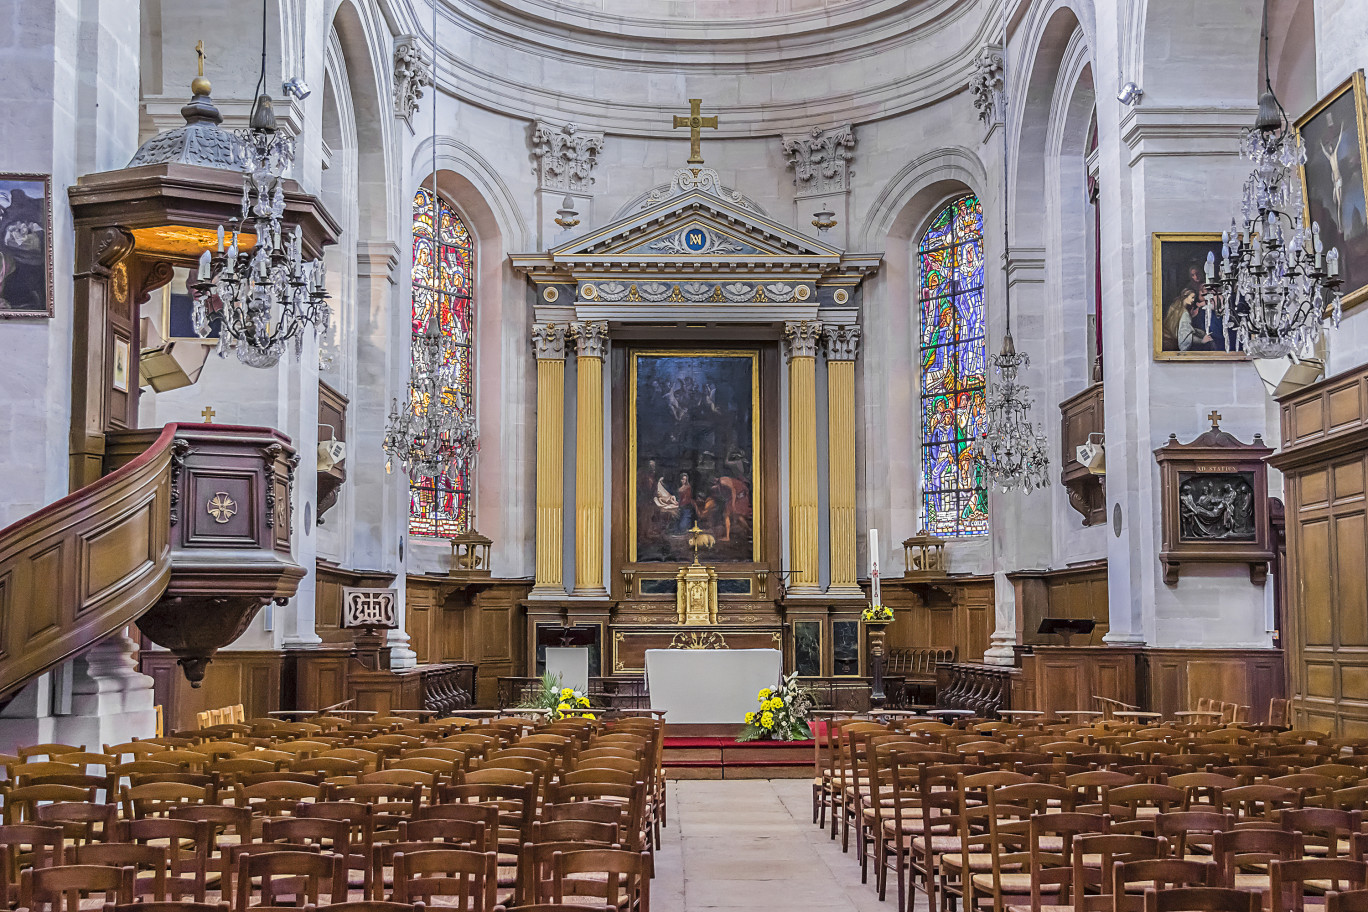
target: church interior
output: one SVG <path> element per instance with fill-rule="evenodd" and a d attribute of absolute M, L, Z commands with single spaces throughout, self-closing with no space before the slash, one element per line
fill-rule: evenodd
<path fill-rule="evenodd" d="M 1368 0 L 222 0 L 8 0 L 1 11 L 0 173 L 0 909 L 130 909 L 136 900 L 187 912 L 332 904 L 358 912 L 457 908 L 669 910 L 1368 909 L 1368 403 Z"/>

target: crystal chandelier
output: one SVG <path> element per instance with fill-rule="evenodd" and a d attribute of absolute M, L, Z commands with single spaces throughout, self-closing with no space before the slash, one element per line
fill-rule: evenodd
<path fill-rule="evenodd" d="M 474 422 L 462 405 L 454 386 L 458 352 L 455 340 L 442 331 L 439 321 L 439 296 L 433 295 L 433 309 L 421 334 L 414 333 L 406 405 L 402 409 L 397 398 L 393 401 L 382 444 L 387 456 L 386 471 L 391 473 L 396 459 L 412 480 L 439 477 L 450 465 L 467 466 L 478 450 L 478 437 Z M 440 209 L 437 194 L 436 140 L 437 136 L 436 99 L 436 3 L 433 7 L 433 140 L 432 181 L 433 225 L 439 225 Z"/>
<path fill-rule="evenodd" d="M 1018 379 L 1018 371 L 1029 364 L 1029 356 L 1017 351 L 1009 328 L 1005 336 L 1001 353 L 990 358 L 998 378 L 987 390 L 987 415 L 984 432 L 974 444 L 974 452 L 989 482 L 1005 492 L 1016 489 L 1026 493 L 1048 486 L 1048 460 L 1045 435 L 1030 421 L 1031 397 L 1027 386 Z"/>
<path fill-rule="evenodd" d="M 1265 5 L 1263 34 L 1266 82 L 1255 126 L 1242 131 L 1240 155 L 1255 165 L 1245 184 L 1241 211 L 1242 229 L 1233 218 L 1230 229 L 1222 234 L 1222 253 L 1218 276 L 1215 253 L 1209 254 L 1205 269 L 1207 292 L 1219 297 L 1227 335 L 1251 358 L 1277 358 L 1302 353 L 1319 341 L 1324 323 L 1340 324 L 1341 308 L 1338 249 L 1324 250 L 1318 223 L 1305 226 L 1299 169 L 1306 161 L 1305 147 L 1274 93 L 1268 73 L 1267 9 Z"/>
<path fill-rule="evenodd" d="M 1001 352 L 990 358 L 998 378 L 987 386 L 987 414 L 981 436 L 971 444 L 971 450 L 988 483 L 1005 492 L 1018 489 L 1025 494 L 1048 486 L 1048 460 L 1045 435 L 1030 420 L 1031 395 L 1028 386 L 1018 379 L 1018 372 L 1030 364 L 1028 355 L 1017 352 L 1011 330 L 1011 277 L 1005 284 L 1006 329 Z M 1003 199 L 1008 199 L 1009 162 L 1007 152 L 1006 105 L 1004 100 L 1003 157 Z M 1004 249 L 1010 251 L 1010 218 L 1004 220 Z M 1003 47 L 1007 46 L 1005 21 Z"/>
<path fill-rule="evenodd" d="M 393 400 L 382 445 L 387 454 L 386 471 L 391 472 L 396 459 L 412 480 L 437 477 L 452 464 L 465 465 L 479 448 L 474 421 L 463 416 L 452 387 L 455 369 L 456 346 L 454 340 L 442 332 L 435 315 L 429 319 L 423 334 L 414 336 L 407 406 L 401 409 L 398 399 Z"/>
<path fill-rule="evenodd" d="M 326 333 L 330 314 L 321 261 L 304 261 L 298 225 L 286 234 L 281 221 L 285 211 L 283 175 L 294 162 L 294 141 L 278 131 L 271 98 L 265 93 L 258 95 L 247 130 L 235 133 L 234 158 L 245 175 L 241 215 L 231 223 L 227 236 L 222 225 L 217 228 L 217 251 L 204 251 L 199 260 L 197 279 L 191 283 L 194 328 L 201 338 L 207 337 L 216 323 L 219 331 L 217 352 L 223 358 L 231 349 L 242 363 L 263 369 L 275 366 L 293 339 L 296 358 L 301 355 L 305 330 L 311 325 Z M 265 71 L 265 18 L 263 14 L 263 50 L 261 84 Z M 241 244 L 247 233 L 254 237 L 250 248 Z"/>

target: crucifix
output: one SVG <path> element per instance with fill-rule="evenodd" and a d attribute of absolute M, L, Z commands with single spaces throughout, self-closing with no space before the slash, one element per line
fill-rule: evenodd
<path fill-rule="evenodd" d="M 204 65 L 206 60 L 206 56 L 204 50 L 204 43 L 201 38 L 196 44 L 195 49 L 197 55 L 198 67 L 198 77 L 204 77 Z"/>
<path fill-rule="evenodd" d="M 704 161 L 701 155 L 701 131 L 704 127 L 716 129 L 718 125 L 718 116 L 701 116 L 701 109 L 702 99 L 690 99 L 691 113 L 687 116 L 674 115 L 673 120 L 673 127 L 677 129 L 685 127 L 690 128 L 691 151 L 687 163 L 703 165 Z"/>
<path fill-rule="evenodd" d="M 1207 416 L 1211 422 L 1213 430 L 1219 429 L 1219 422 L 1223 416 L 1218 411 L 1214 410 Z"/>
<path fill-rule="evenodd" d="M 205 424 L 212 424 L 216 413 L 212 406 L 207 406 L 201 413 Z"/>

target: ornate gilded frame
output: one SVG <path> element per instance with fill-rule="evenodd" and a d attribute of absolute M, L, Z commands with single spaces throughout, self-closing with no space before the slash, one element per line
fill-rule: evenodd
<path fill-rule="evenodd" d="M 43 186 L 45 229 L 44 245 L 46 296 L 46 309 L 32 311 L 0 309 L 0 318 L 30 319 L 39 318 L 52 318 L 54 314 L 54 264 L 52 178 L 51 174 L 0 172 L 0 181 L 22 181 L 41 182 Z"/>
<path fill-rule="evenodd" d="M 628 563 L 637 563 L 638 472 L 637 403 L 637 365 L 641 357 L 732 357 L 749 359 L 751 363 L 751 394 L 752 468 L 751 489 L 752 511 L 752 561 L 758 562 L 761 554 L 763 525 L 762 492 L 757 482 L 762 462 L 760 395 L 761 351 L 757 348 L 675 349 L 634 348 L 628 354 L 627 434 L 628 438 L 627 474 L 628 504 Z"/>
<path fill-rule="evenodd" d="M 1365 89 L 1365 72 L 1361 69 L 1356 71 L 1347 79 L 1319 101 L 1294 123 L 1299 135 L 1307 125 L 1348 92 L 1353 92 L 1359 143 L 1360 168 L 1364 183 L 1365 198 L 1368 199 L 1368 93 Z M 1342 307 L 1346 310 L 1368 300 L 1368 281 L 1355 289 L 1342 289 Z M 1298 168 L 1302 185 L 1305 224 L 1310 225 L 1312 221 L 1308 198 L 1305 165 Z"/>
<path fill-rule="evenodd" d="M 1216 232 L 1189 233 L 1167 232 L 1153 232 L 1152 237 L 1151 284 L 1151 310 L 1153 358 L 1157 361 L 1236 361 L 1247 360 L 1244 352 L 1193 352 L 1167 351 L 1162 348 L 1163 326 L 1163 250 L 1164 244 L 1182 242 L 1205 243 L 1215 242 L 1219 250 L 1221 234 Z"/>

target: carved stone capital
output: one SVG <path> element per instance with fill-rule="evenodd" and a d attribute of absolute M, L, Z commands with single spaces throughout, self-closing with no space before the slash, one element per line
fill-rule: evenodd
<path fill-rule="evenodd" d="M 428 64 L 423 58 L 421 46 L 416 36 L 408 35 L 399 37 L 396 41 L 394 55 L 394 113 L 409 120 L 416 113 L 419 99 L 423 97 L 423 88 L 433 85 L 433 75 Z"/>
<path fill-rule="evenodd" d="M 562 324 L 550 323 L 538 323 L 533 326 L 531 337 L 535 357 L 539 360 L 561 360 L 565 357 L 567 340 L 566 326 Z"/>
<path fill-rule="evenodd" d="M 988 126 L 1002 123 L 1005 115 L 1004 70 L 1002 47 L 994 45 L 985 45 L 974 59 L 974 73 L 970 79 L 970 89 L 975 107 L 982 122 Z"/>
<path fill-rule="evenodd" d="M 786 360 L 801 357 L 815 358 L 822 331 L 823 324 L 819 321 L 808 321 L 786 322 L 783 336 L 785 343 Z"/>
<path fill-rule="evenodd" d="M 575 322 L 570 325 L 570 334 L 574 340 L 578 358 L 592 358 L 603 359 L 606 353 L 608 338 L 608 324 L 604 322 Z"/>
<path fill-rule="evenodd" d="M 576 124 L 569 123 L 559 127 L 539 120 L 533 125 L 530 141 L 532 153 L 537 160 L 538 189 L 582 193 L 588 191 L 595 181 L 593 174 L 597 154 L 604 148 L 604 133 L 581 130 Z"/>
<path fill-rule="evenodd" d="M 781 139 L 783 150 L 790 166 L 794 169 L 796 193 L 799 198 L 847 192 L 850 186 L 850 164 L 853 159 L 856 139 L 851 123 L 825 129 L 816 126 L 806 133 L 785 135 Z"/>
<path fill-rule="evenodd" d="M 861 330 L 859 326 L 851 324 L 836 324 L 827 326 L 823 336 L 825 344 L 825 352 L 828 361 L 856 361 L 861 335 Z"/>

